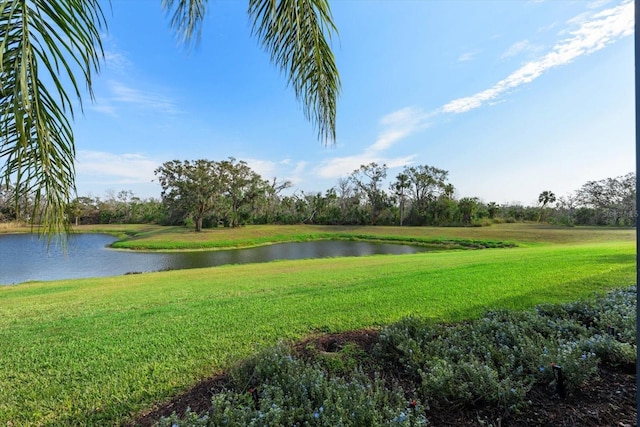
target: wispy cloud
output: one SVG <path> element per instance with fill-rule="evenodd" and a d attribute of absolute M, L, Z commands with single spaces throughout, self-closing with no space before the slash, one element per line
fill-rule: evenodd
<path fill-rule="evenodd" d="M 500 59 L 505 59 L 516 56 L 522 53 L 536 53 L 541 51 L 542 47 L 538 45 L 533 44 L 527 40 L 523 40 L 515 43 L 508 48 L 501 56 Z"/>
<path fill-rule="evenodd" d="M 256 159 L 250 159 L 246 160 L 247 164 L 264 179 L 271 182 L 275 177 L 278 182 L 283 181 L 291 181 L 291 183 L 295 185 L 301 183 L 306 172 L 309 163 L 305 161 L 300 161 L 293 163 L 288 157 L 280 161 L 276 161 Z"/>
<path fill-rule="evenodd" d="M 88 109 L 104 114 L 114 117 L 118 117 L 117 116 L 116 108 L 111 104 L 107 101 L 103 99 L 96 99 L 95 102 L 89 105 Z"/>
<path fill-rule="evenodd" d="M 295 163 L 293 170 L 288 173 L 284 178 L 286 180 L 291 181 L 291 183 L 295 185 L 300 183 L 304 181 L 303 177 L 308 169 L 309 162 L 305 161 L 300 161 Z"/>
<path fill-rule="evenodd" d="M 127 53 L 118 46 L 118 41 L 107 32 L 100 34 L 104 49 L 104 57 L 103 62 L 106 69 L 121 74 L 128 73 L 133 64 L 129 59 Z"/>
<path fill-rule="evenodd" d="M 366 152 L 361 154 L 352 156 L 340 157 L 327 160 L 323 162 L 315 169 L 315 173 L 322 178 L 335 178 L 346 177 L 362 165 L 374 162 L 380 164 L 385 164 L 390 168 L 402 167 L 412 163 L 416 156 L 412 155 L 401 157 L 388 158 L 381 155 L 374 155 Z"/>
<path fill-rule="evenodd" d="M 383 117 L 380 122 L 383 128 L 381 132 L 373 145 L 368 148 L 369 151 L 382 151 L 387 149 L 400 140 L 421 129 L 428 127 L 428 119 L 430 115 L 417 108 L 411 107 L 407 107 L 389 114 Z"/>
<path fill-rule="evenodd" d="M 111 78 L 106 80 L 106 87 L 97 94 L 96 101 L 90 109 L 101 113 L 113 116 L 118 116 L 122 107 L 126 105 L 133 106 L 142 110 L 151 110 L 157 113 L 166 114 L 178 114 L 179 110 L 175 101 L 165 94 L 166 90 L 151 90 L 144 88 L 148 84 L 128 83 L 122 83 L 131 81 L 131 75 L 136 75 L 135 65 L 129 58 L 127 52 L 119 48 L 116 40 L 105 33 L 102 37 L 105 46 L 104 53 L 104 66 Z"/>
<path fill-rule="evenodd" d="M 597 13 L 581 23 L 578 29 L 569 33 L 569 37 L 555 45 L 551 51 L 538 60 L 529 62 L 492 87 L 468 97 L 456 99 L 448 103 L 441 108 L 442 113 L 462 113 L 480 107 L 486 102 L 493 101 L 501 95 L 520 86 L 531 82 L 539 77 L 546 71 L 569 63 L 581 56 L 590 54 L 599 50 L 618 39 L 633 34 L 634 26 L 634 11 L 633 2 L 627 0 L 618 6 Z"/>
<path fill-rule="evenodd" d="M 161 163 L 144 155 L 127 153 L 123 154 L 117 154 L 105 152 L 81 150 L 77 154 L 76 169 L 79 174 L 87 176 L 100 177 L 101 182 L 108 182 L 115 184 L 148 183 L 155 179 L 154 171 Z"/>
<path fill-rule="evenodd" d="M 461 62 L 467 62 L 473 60 L 480 52 L 476 50 L 474 51 L 465 52 L 458 57 L 458 61 Z"/>
<path fill-rule="evenodd" d="M 132 104 L 145 108 L 165 113 L 173 114 L 178 113 L 175 102 L 168 97 L 164 95 L 152 92 L 135 89 L 116 81 L 110 81 L 109 83 L 110 89 L 113 95 L 113 100 L 117 102 Z"/>
<path fill-rule="evenodd" d="M 612 0 L 593 0 L 587 4 L 587 7 L 590 9 L 598 9 L 610 3 L 611 3 Z"/>
<path fill-rule="evenodd" d="M 322 178 L 337 178 L 347 176 L 362 165 L 371 163 L 386 164 L 389 168 L 400 167 L 410 164 L 416 156 L 410 155 L 398 157 L 391 157 L 383 153 L 403 139 L 430 125 L 428 120 L 432 115 L 417 108 L 407 107 L 385 115 L 380 121 L 381 129 L 374 143 L 366 148 L 362 153 L 350 156 L 333 158 L 325 161 L 315 168 L 315 173 Z"/>
<path fill-rule="evenodd" d="M 277 176 L 280 171 L 280 165 L 284 163 L 267 160 L 255 159 L 247 159 L 246 162 L 250 167 L 264 179 L 270 179 Z"/>
<path fill-rule="evenodd" d="M 120 73 L 124 73 L 131 65 L 130 61 L 124 53 L 115 49 L 105 49 L 104 54 L 104 62 L 106 67 L 112 70 Z"/>
<path fill-rule="evenodd" d="M 115 117 L 119 116 L 123 107 L 128 106 L 132 106 L 142 111 L 148 110 L 158 114 L 173 115 L 177 115 L 181 113 L 175 101 L 169 97 L 160 93 L 142 90 L 133 88 L 125 84 L 115 80 L 109 80 L 106 92 L 97 96 L 95 102 L 89 106 L 90 109 L 97 112 Z"/>

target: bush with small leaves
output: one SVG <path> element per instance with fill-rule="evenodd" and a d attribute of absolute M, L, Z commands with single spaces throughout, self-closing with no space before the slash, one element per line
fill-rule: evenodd
<path fill-rule="evenodd" d="M 420 412 L 418 401 L 409 408 L 403 391 L 396 387 L 388 388 L 379 377 L 372 380 L 360 372 L 355 371 L 348 378 L 330 377 L 318 366 L 291 356 L 285 346 L 281 345 L 247 362 L 233 373 L 235 384 L 245 384 L 240 388 L 215 395 L 212 400 L 212 408 L 206 417 L 189 416 L 181 418 L 174 416 L 163 420 L 162 427 L 176 424 L 180 426 L 378 426 L 384 425 L 415 426 L 427 425 L 426 419 Z"/>
<path fill-rule="evenodd" d="M 480 407 L 491 406 L 507 414 L 526 405 L 526 394 L 536 382 L 554 386 L 561 396 L 595 377 L 601 364 L 634 368 L 637 353 L 635 323 L 636 287 L 632 286 L 589 300 L 560 305 L 541 305 L 534 311 L 493 311 L 476 320 L 452 325 L 444 325 L 416 317 L 409 317 L 382 329 L 373 353 L 374 361 L 352 348 L 348 349 L 340 360 L 329 359 L 310 362 L 294 357 L 286 346 L 281 344 L 246 361 L 231 371 L 231 389 L 213 396 L 211 409 L 205 416 L 189 412 L 182 417 L 174 415 L 161 421 L 160 426 L 331 426 L 426 425 L 425 408 Z M 394 380 L 388 373 L 397 373 L 402 384 L 410 384 L 411 391 L 388 385 Z M 380 367 L 385 371 L 387 383 L 371 371 Z M 371 362 L 369 366 L 361 366 L 362 361 Z"/>
<path fill-rule="evenodd" d="M 561 305 L 544 305 L 531 312 L 527 311 L 519 312 L 505 311 L 489 312 L 483 317 L 474 321 L 453 325 L 436 325 L 431 321 L 414 317 L 405 319 L 382 330 L 375 352 L 386 365 L 405 375 L 406 379 L 419 382 L 420 398 L 431 405 L 443 400 L 446 404 L 470 407 L 489 404 L 508 411 L 524 403 L 523 397 L 536 381 L 552 384 L 557 381 L 552 368 L 555 363 L 557 373 L 562 372 L 564 390 L 572 390 L 597 375 L 600 362 L 629 365 L 635 362 L 636 355 L 635 336 L 635 312 L 636 288 L 632 287 L 590 300 Z M 608 325 L 609 335 L 601 335 L 604 323 Z"/>

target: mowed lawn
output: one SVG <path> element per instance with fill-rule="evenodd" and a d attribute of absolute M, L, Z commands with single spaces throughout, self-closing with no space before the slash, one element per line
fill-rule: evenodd
<path fill-rule="evenodd" d="M 295 340 L 311 334 L 380 326 L 412 314 L 446 322 L 474 318 L 488 308 L 529 308 L 539 303 L 568 301 L 591 296 L 598 291 L 635 284 L 635 230 L 597 229 L 565 229 L 511 224 L 480 229 L 436 229 L 441 237 L 507 240 L 522 244 L 515 248 L 435 252 L 411 255 L 290 261 L 79 280 L 21 284 L 0 289 L 0 423 L 12 425 L 111 425 L 122 423 L 135 414 L 188 388 L 202 378 L 213 375 L 253 353 L 282 339 Z M 436 233 L 422 228 L 389 228 L 389 235 Z M 370 235 L 376 228 L 352 231 Z M 245 227 L 241 233 L 249 233 L 252 227 Z"/>

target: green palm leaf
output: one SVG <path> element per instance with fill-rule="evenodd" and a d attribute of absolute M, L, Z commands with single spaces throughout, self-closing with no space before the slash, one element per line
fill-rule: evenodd
<path fill-rule="evenodd" d="M 91 95 L 92 73 L 98 70 L 102 51 L 99 31 L 106 23 L 98 0 L 73 0 L 63 1 L 41 0 L 2 0 L 0 6 L 0 126 L 0 185 L 7 188 L 11 182 L 15 187 L 16 207 L 20 198 L 33 197 L 33 207 L 29 213 L 32 223 L 41 223 L 43 232 L 50 236 L 65 228 L 68 222 L 64 211 L 75 189 L 74 139 L 68 116 L 74 114 L 73 102 L 66 91 L 70 88 L 81 103 L 81 92 L 76 75 L 82 75 Z"/>
<path fill-rule="evenodd" d="M 286 74 L 297 98 L 302 100 L 305 115 L 317 128 L 319 138 L 326 142 L 335 141 L 337 100 L 340 90 L 340 80 L 334 56 L 329 45 L 332 34 L 337 33 L 327 0 L 250 0 L 249 13 L 254 22 L 253 31 L 260 38 L 265 49 L 270 53 L 272 61 Z"/>
<path fill-rule="evenodd" d="M 340 81 L 335 59 L 329 44 L 333 34 L 337 32 L 327 0 L 249 0 L 249 15 L 253 22 L 253 33 L 257 36 L 271 57 L 272 62 L 284 72 L 298 99 L 302 101 L 305 117 L 316 126 L 319 139 L 326 143 L 335 141 L 337 101 L 340 91 Z M 207 0 L 163 0 L 163 5 L 170 14 L 172 28 L 187 42 L 198 38 Z"/>

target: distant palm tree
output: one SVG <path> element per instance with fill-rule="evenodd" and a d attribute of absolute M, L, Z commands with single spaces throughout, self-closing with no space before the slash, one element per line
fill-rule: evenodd
<path fill-rule="evenodd" d="M 550 191 L 543 191 L 539 196 L 538 201 L 541 206 L 540 207 L 540 211 L 538 217 L 538 222 L 540 222 L 544 209 L 548 204 L 553 203 L 556 201 L 556 197 L 554 193 Z"/>
<path fill-rule="evenodd" d="M 500 208 L 496 202 L 491 202 L 487 204 L 487 209 L 489 216 L 490 219 L 494 219 L 496 214 L 499 212 Z"/>
<path fill-rule="evenodd" d="M 75 117 L 71 96 L 76 96 L 82 109 L 81 86 L 85 82 L 92 99 L 92 78 L 99 70 L 103 54 L 101 33 L 108 26 L 99 0 L 1 0 L 0 12 L 0 189 L 14 185 L 16 201 L 31 194 L 35 199 L 32 221 L 40 222 L 49 235 L 66 227 L 69 221 L 64 212 L 75 192 L 75 159 L 74 136 L 69 119 Z M 340 89 L 339 75 L 329 43 L 336 30 L 327 0 L 249 0 L 248 13 L 253 22 L 253 32 L 271 56 L 271 60 L 285 74 L 297 97 L 302 103 L 305 116 L 316 128 L 320 140 L 326 143 L 335 141 L 336 104 Z M 171 27 L 186 44 L 198 39 L 208 0 L 162 0 L 162 5 L 171 16 Z"/>

